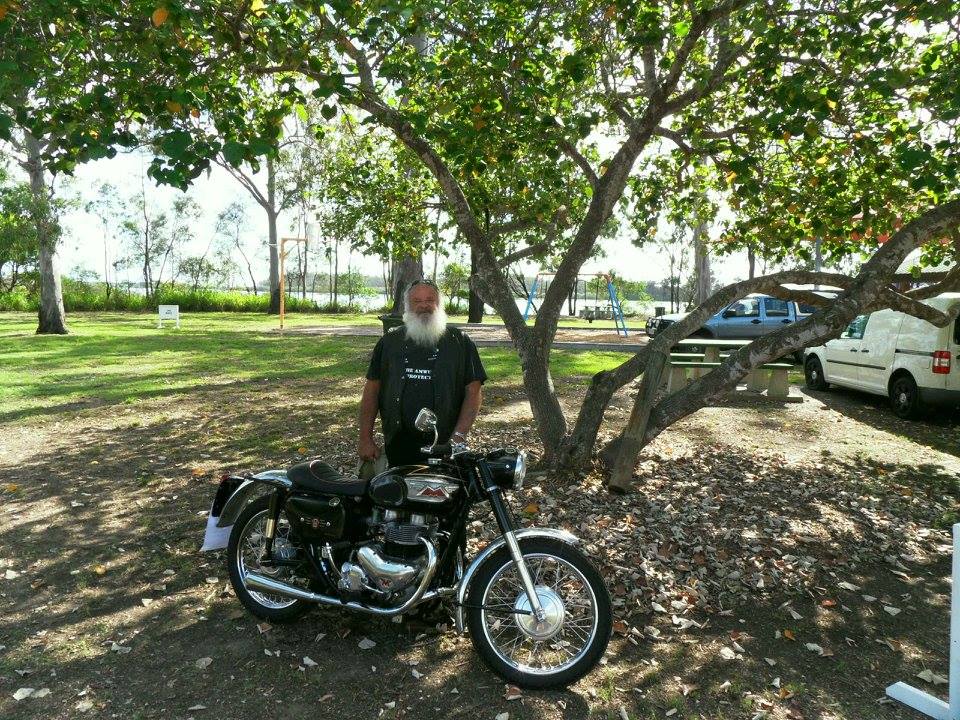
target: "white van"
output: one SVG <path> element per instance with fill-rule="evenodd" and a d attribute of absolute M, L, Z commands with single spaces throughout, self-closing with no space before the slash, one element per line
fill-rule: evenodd
<path fill-rule="evenodd" d="M 916 418 L 929 405 L 960 406 L 960 318 L 943 329 L 898 311 L 884 310 L 855 318 L 839 338 L 805 351 L 804 364 L 807 388 L 823 391 L 833 384 L 889 397 L 893 411 L 901 418 Z M 923 302 L 945 312 L 960 302 L 960 293 L 948 293 Z"/>

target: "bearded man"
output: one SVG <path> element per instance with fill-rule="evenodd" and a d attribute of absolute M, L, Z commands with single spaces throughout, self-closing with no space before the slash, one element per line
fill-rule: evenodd
<path fill-rule="evenodd" d="M 389 466 L 422 463 L 425 458 L 420 448 L 433 442 L 433 435 L 416 430 L 414 422 L 421 408 L 429 408 L 437 415 L 439 442 L 464 442 L 480 409 L 482 385 L 487 378 L 474 342 L 457 328 L 449 327 L 438 287 L 430 280 L 418 280 L 411 284 L 405 294 L 403 326 L 391 329 L 378 342 L 373 351 L 361 400 L 358 454 L 363 461 L 378 459 L 381 451 L 374 438 L 374 422 L 379 411 Z"/>

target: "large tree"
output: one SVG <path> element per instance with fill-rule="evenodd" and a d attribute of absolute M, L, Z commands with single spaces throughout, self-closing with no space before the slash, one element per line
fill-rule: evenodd
<path fill-rule="evenodd" d="M 928 243 L 956 220 L 956 207 L 947 201 L 956 188 L 949 140 L 956 101 L 956 3 L 812 0 L 657 2 L 638 0 L 435 2 L 242 2 L 232 6 L 171 2 L 157 9 L 152 2 L 73 2 L 25 6 L 0 26 L 0 40 L 15 48 L 36 24 L 53 22 L 92 47 L 90 63 L 136 118 L 167 129 L 153 173 L 158 179 L 183 186 L 226 146 L 247 159 L 270 153 L 269 130 L 239 110 L 267 76 L 278 94 L 295 106 L 306 94 L 363 110 L 367 121 L 391 131 L 428 169 L 475 260 L 474 288 L 501 314 L 520 356 L 525 387 L 547 459 L 568 466 L 587 461 L 611 394 L 646 368 L 648 359 L 710 308 L 710 301 L 668 335 L 615 370 L 595 378 L 573 426 L 568 427 L 550 375 L 550 352 L 563 303 L 630 183 L 639 207 L 659 213 L 677 156 L 708 158 L 719 179 L 716 190 L 737 203 L 739 227 L 763 228 L 786 215 L 775 203 L 761 208 L 748 198 L 785 200 L 791 175 L 811 178 L 801 193 L 791 235 L 776 236 L 785 253 L 804 253 L 800 237 L 813 230 L 841 239 L 877 184 L 884 189 L 885 211 L 867 220 L 877 233 L 886 216 L 916 218 L 909 242 Z M 495 186 L 524 194 L 514 166 L 520 158 L 579 169 L 584 211 L 568 215 L 567 243 L 533 327 L 524 322 L 508 283 L 504 262 L 543 251 L 537 243 L 502 256 L 496 241 L 505 233 L 487 220 L 478 188 L 496 178 Z M 835 331 L 848 313 L 896 299 L 882 290 L 894 254 L 880 254 L 839 300 L 805 326 L 764 341 L 777 355 Z M 519 208 L 511 226 L 540 227 L 542 239 L 562 211 L 555 197 L 546 212 Z M 754 348 L 737 355 L 708 379 L 722 384 L 767 353 Z M 939 166 L 921 174 L 933 184 L 900 186 L 902 167 L 929 164 Z M 210 115 L 214 132 L 169 109 L 172 101 Z M 661 411 L 645 406 L 650 418 L 672 418 L 694 406 L 671 398 Z M 719 298 L 776 283 L 777 278 L 731 289 Z M 831 279 L 799 272 L 789 277 L 797 283 Z M 843 161 L 847 149 L 868 156 L 861 164 Z M 930 112 L 939 114 L 945 130 L 931 130 Z M 103 142 L 118 128 L 104 127 Z"/>

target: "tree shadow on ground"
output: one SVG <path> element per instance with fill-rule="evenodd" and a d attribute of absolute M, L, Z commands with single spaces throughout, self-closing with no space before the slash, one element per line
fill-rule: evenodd
<path fill-rule="evenodd" d="M 661 458 L 640 470 L 636 493 L 611 497 L 592 476 L 573 483 L 547 477 L 513 497 L 514 508 L 540 503 L 538 514 L 517 513 L 526 523 L 565 527 L 583 537 L 584 549 L 601 565 L 623 623 L 605 664 L 568 692 L 525 692 L 523 702 L 503 700 L 503 681 L 483 667 L 466 640 L 411 621 L 399 624 L 323 609 L 288 627 L 261 630 L 227 591 L 223 554 L 197 554 L 217 471 L 285 466 L 317 452 L 346 470 L 354 463 L 354 418 L 360 380 L 246 384 L 142 409 L 115 407 L 107 419 L 87 412 L 66 424 L 66 434 L 3 467 L 4 481 L 20 487 L 5 492 L 0 537 L 3 566 L 21 575 L 1 584 L 0 717 L 72 717 L 83 690 L 99 710 L 131 717 L 187 717 L 200 704 L 213 716 L 236 718 L 350 716 L 487 718 L 508 710 L 512 718 L 618 717 L 622 705 L 631 717 L 661 717 L 672 707 L 678 716 L 749 717 L 767 706 L 804 717 L 875 717 L 883 686 L 927 667 L 945 668 L 948 557 L 933 546 L 944 534 L 921 535 L 934 523 L 955 478 L 940 467 L 876 460 L 871 463 L 838 460 L 790 465 L 771 457 L 733 456 L 721 438 L 704 437 L 696 458 Z M 530 444 L 530 426 L 506 421 L 484 424 L 492 442 Z M 14 705 L 10 694 L 20 686 L 52 688 L 51 696 Z M 741 645 L 740 659 L 724 660 L 720 648 Z M 679 631 L 672 614 L 705 625 Z M 689 596 L 698 587 L 705 602 L 671 607 Z M 356 644 L 364 635 L 377 641 L 376 649 L 361 651 Z M 783 699 L 771 684 L 775 676 L 794 696 Z M 813 642 L 834 653 L 825 658 L 805 648 Z M 908 718 L 908 711 L 885 707 L 883 715 Z M 635 584 L 627 581 L 621 567 L 642 575 Z M 802 621 L 779 606 L 788 599 Z M 652 612 L 654 597 L 671 612 Z M 854 582 L 861 591 L 843 590 L 838 582 Z M 213 662 L 203 671 L 195 663 L 204 656 Z M 901 642 L 895 651 L 877 640 Z"/>
<path fill-rule="evenodd" d="M 928 410 L 920 420 L 905 420 L 898 417 L 890 410 L 888 398 L 844 388 L 834 387 L 827 391 L 812 391 L 804 388 L 804 393 L 822 402 L 831 409 L 847 417 L 868 425 L 878 430 L 902 437 L 916 443 L 960 458 L 960 408 L 933 408 Z"/>

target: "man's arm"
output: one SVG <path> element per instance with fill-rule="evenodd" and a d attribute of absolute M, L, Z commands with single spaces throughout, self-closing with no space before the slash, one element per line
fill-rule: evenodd
<path fill-rule="evenodd" d="M 360 403 L 360 434 L 358 446 L 358 454 L 362 460 L 376 459 L 380 455 L 380 450 L 374 439 L 374 424 L 378 409 L 378 399 L 380 387 L 380 380 L 368 379 L 365 384 Z"/>
<path fill-rule="evenodd" d="M 465 397 L 455 427 L 454 434 L 460 434 L 464 439 L 469 432 L 480 410 L 482 399 L 482 382 L 478 380 L 467 384 L 465 388 Z"/>

